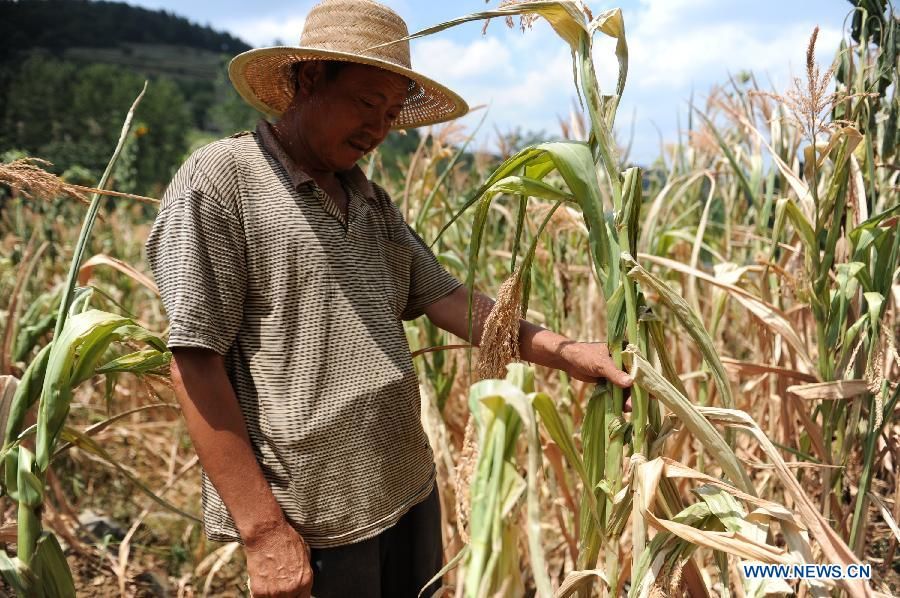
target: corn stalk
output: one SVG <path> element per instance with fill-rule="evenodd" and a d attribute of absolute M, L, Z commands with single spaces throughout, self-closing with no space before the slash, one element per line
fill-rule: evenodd
<path fill-rule="evenodd" d="M 40 351 L 27 368 L 13 398 L 5 428 L 4 441 L 0 456 L 4 469 L 3 492 L 18 503 L 16 556 L 11 558 L 4 551 L 0 552 L 0 573 L 21 597 L 75 597 L 75 589 L 67 561 L 55 536 L 42 528 L 41 515 L 46 477 L 60 439 L 64 439 L 109 460 L 109 456 L 86 435 L 65 427 L 74 389 L 98 373 L 111 374 L 118 372 L 138 373 L 156 370 L 165 366 L 171 357 L 163 341 L 128 318 L 87 308 L 92 294 L 91 289 L 76 289 L 75 284 L 100 206 L 101 193 L 95 193 L 85 218 L 59 304 L 53 339 Z M 126 139 L 134 112 L 143 95 L 143 90 L 127 114 L 117 146 L 98 185 L 101 190 L 105 187 Z M 120 356 L 110 355 L 108 349 L 115 340 L 147 344 L 147 349 Z M 37 424 L 22 431 L 27 411 L 37 402 L 38 406 Z M 35 453 L 27 447 L 34 435 Z"/>
<path fill-rule="evenodd" d="M 646 305 L 640 288 L 651 290 L 693 341 L 705 372 L 709 372 L 724 409 L 735 409 L 735 399 L 716 346 L 697 312 L 700 305 L 695 293 L 689 302 L 638 263 L 643 182 L 640 168 L 621 171 L 613 136 L 616 107 L 625 84 L 628 54 L 621 11 L 609 10 L 590 22 L 574 1 L 537 1 L 506 6 L 456 19 L 413 34 L 412 39 L 473 20 L 531 14 L 545 18 L 571 49 L 576 88 L 590 119 L 589 141 L 542 143 L 525 149 L 504 161 L 440 232 L 447 230 L 469 207 L 475 209 L 469 246 L 467 284 L 474 289 L 475 274 L 492 201 L 501 194 L 519 198 L 513 266 L 527 203 L 541 200 L 578 206 L 587 229 L 590 262 L 605 300 L 606 339 L 616 365 L 634 367 L 639 377 L 632 394 L 634 410 L 629 423 L 624 417 L 622 389 L 599 385 L 587 403 L 581 434 L 581 455 L 571 440 L 571 430 L 554 406 L 541 401 L 535 404 L 547 431 L 582 481 L 585 508 L 581 510 L 578 567 L 585 572 L 572 587 L 601 578 L 612 595 L 621 591 L 624 575 L 619 565 L 619 539 L 631 509 L 633 552 L 631 587 L 647 593 L 658 577 L 647 578 L 649 562 L 658 556 L 696 573 L 687 545 L 666 543 L 664 535 L 647 544 L 647 523 L 660 530 L 659 520 L 648 509 L 648 500 L 661 501 L 664 511 L 673 516 L 682 511 L 697 540 L 716 526 L 750 535 L 763 552 L 751 553 L 758 557 L 775 548 L 766 545 L 769 522 L 726 516 L 727 508 L 736 506 L 719 492 L 684 510 L 674 486 L 664 478 L 654 485 L 651 500 L 645 487 L 641 502 L 635 503 L 639 473 L 623 479 L 623 462 L 627 447 L 633 463 L 649 462 L 662 454 L 665 436 L 657 403 L 648 402 L 650 393 L 659 398 L 702 446 L 705 453 L 747 500 L 757 500 L 755 488 L 734 452 L 732 430 L 723 436 L 688 397 L 662 342 L 662 329 Z M 848 282 L 855 277 L 875 274 L 852 264 L 837 268 L 844 290 L 835 295 L 829 286 L 833 258 L 844 214 L 857 137 L 847 129 L 820 155 L 812 153 L 812 165 L 829 153 L 836 167 L 819 200 L 816 185 L 808 186 L 774 152 L 773 160 L 788 186 L 798 192 L 797 202 L 772 197 L 773 177 L 764 178 L 761 160 L 755 160 L 751 174 L 744 173 L 741 155 L 734 153 L 711 120 L 701 114 L 736 176 L 743 201 L 723 203 L 725 208 L 746 217 L 764 218 L 775 211 L 776 239 L 789 219 L 811 250 L 813 311 L 829 312 L 828 304 L 846 305 L 857 289 Z M 836 365 L 824 349 L 811 353 L 778 308 L 737 287 L 721 283 L 739 303 L 781 335 L 803 360 L 816 369 L 817 380 L 830 380 Z M 601 94 L 592 59 L 592 37 L 597 30 L 615 39 L 619 73 L 614 95 Z M 716 181 L 712 177 L 688 270 L 693 288 L 701 277 L 697 266 Z M 884 250 L 875 263 L 883 262 L 878 288 L 890 287 L 896 256 L 896 235 L 877 236 Z M 725 553 L 748 559 L 750 553 L 729 542 L 692 542 L 716 549 L 724 581 L 728 585 Z M 820 347 L 833 347 L 842 319 L 819 323 Z M 822 530 L 816 540 L 835 546 L 834 558 L 852 559 L 852 552 L 840 538 Z M 873 335 L 881 307 L 876 290 L 866 294 L 868 324 Z M 750 101 L 734 110 L 746 130 L 754 130 L 746 115 L 753 113 Z M 605 545 L 604 575 L 588 575 Z M 653 347 L 658 353 L 662 373 L 657 372 L 645 358 Z M 843 584 L 851 595 L 868 595 L 865 584 Z M 743 579 L 744 591 L 753 594 L 763 590 L 759 584 Z M 716 299 L 717 321 L 723 316 L 727 294 Z M 803 512 L 801 525 L 821 525 L 812 513 Z M 797 546 L 796 529 L 784 525 L 786 537 Z M 815 223 L 804 227 L 803 214 L 816 212 Z M 760 209 L 755 202 L 767 185 L 766 202 Z M 662 205 L 654 201 L 650 211 L 654 222 Z M 707 404 L 709 390 L 703 387 L 699 403 Z M 703 173 L 687 178 L 687 190 Z M 811 592 L 821 596 L 821 587 L 811 584 Z M 514 275 L 521 277 L 528 267 L 519 267 Z M 622 354 L 626 339 L 634 348 Z M 863 224 L 871 231 L 881 221 Z M 853 330 L 858 334 L 865 324 L 859 322 Z M 688 199 L 700 191 L 679 194 Z M 534 570 L 536 579 L 545 574 Z"/>

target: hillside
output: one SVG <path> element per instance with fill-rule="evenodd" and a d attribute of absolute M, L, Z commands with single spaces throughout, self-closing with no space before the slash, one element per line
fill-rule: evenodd
<path fill-rule="evenodd" d="M 0 62 L 15 58 L 19 53 L 41 47 L 57 54 L 73 47 L 114 48 L 124 45 L 149 44 L 190 47 L 216 53 L 235 54 L 251 48 L 246 43 L 226 33 L 218 32 L 208 27 L 198 25 L 166 11 L 154 11 L 117 2 L 74 0 L 0 0 Z"/>
<path fill-rule="evenodd" d="M 149 88 L 136 117 L 141 126 L 118 171 L 116 183 L 120 189 L 157 194 L 188 151 L 200 142 L 251 127 L 259 115 L 237 96 L 225 75 L 229 58 L 251 47 L 230 34 L 219 32 L 164 11 L 153 11 L 115 2 L 91 2 L 80 0 L 0 0 L 0 161 L 27 154 L 52 161 L 56 172 L 91 183 L 100 174 L 115 143 L 123 115 L 147 79 Z"/>

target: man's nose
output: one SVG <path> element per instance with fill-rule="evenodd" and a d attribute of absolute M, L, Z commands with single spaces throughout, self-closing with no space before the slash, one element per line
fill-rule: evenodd
<path fill-rule="evenodd" d="M 381 111 L 376 111 L 373 115 L 366 119 L 365 125 L 367 129 L 367 133 L 371 135 L 374 139 L 380 143 L 387 135 L 391 127 L 391 121 L 385 112 Z"/>

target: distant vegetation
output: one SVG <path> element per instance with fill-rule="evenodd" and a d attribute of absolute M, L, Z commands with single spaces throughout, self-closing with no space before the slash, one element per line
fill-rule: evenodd
<path fill-rule="evenodd" d="M 115 47 L 125 43 L 182 45 L 218 53 L 233 54 L 250 49 L 248 44 L 226 33 L 217 32 L 209 27 L 200 26 L 166 11 L 153 11 L 116 2 L 91 2 L 83 0 L 23 0 L 15 2 L 5 0 L 0 2 L 0 56 L 8 56 L 12 53 L 37 47 L 60 51 L 76 46 Z"/>
<path fill-rule="evenodd" d="M 228 58 L 251 47 L 237 38 L 193 23 L 164 11 L 152 11 L 120 3 L 67 0 L 9 2 L 0 0 L 0 154 L 37 155 L 52 161 L 56 172 L 75 182 L 95 183 L 115 143 L 120 121 L 147 78 L 150 84 L 137 125 L 116 174 L 118 188 L 149 194 L 159 193 L 192 145 L 253 126 L 259 115 L 240 100 L 228 81 L 226 71 Z"/>
<path fill-rule="evenodd" d="M 226 77 L 228 60 L 251 47 L 237 38 L 191 22 L 166 11 L 154 11 L 114 2 L 91 2 L 80 0 L 0 0 L 0 162 L 30 154 L 52 161 L 54 171 L 72 182 L 88 184 L 96 182 L 116 141 L 121 120 L 146 79 L 151 81 L 132 136 L 116 172 L 116 189 L 158 196 L 189 150 L 214 139 L 254 127 L 261 115 L 243 102 Z M 392 165 L 398 156 L 410 154 L 419 144 L 419 135 L 412 130 L 407 136 L 393 135 L 380 152 L 385 162 Z"/>

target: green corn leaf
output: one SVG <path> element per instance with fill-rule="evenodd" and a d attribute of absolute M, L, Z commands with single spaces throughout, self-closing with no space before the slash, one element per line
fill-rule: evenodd
<path fill-rule="evenodd" d="M 582 426 L 582 436 L 584 467 L 587 473 L 588 484 L 584 485 L 583 494 L 588 505 L 596 505 L 595 509 L 581 510 L 581 543 L 578 568 L 590 568 L 596 561 L 599 550 L 604 539 L 603 535 L 605 531 L 603 523 L 606 517 L 606 500 L 598 500 L 596 487 L 603 477 L 607 450 L 607 439 L 604 418 L 608 403 L 612 400 L 612 393 L 609 384 L 598 384 L 594 388 L 588 402 Z"/>
<path fill-rule="evenodd" d="M 69 317 L 67 324 L 52 345 L 38 412 L 38 424 L 36 444 L 38 468 L 42 471 L 46 470 L 52 449 L 68 413 L 72 390 L 70 384 L 80 349 L 85 348 L 85 354 L 95 358 L 100 357 L 91 353 L 90 348 L 99 344 L 104 348 L 109 345 L 108 335 L 128 320 L 120 316 L 96 310 L 91 310 Z"/>
<path fill-rule="evenodd" d="M 522 308 L 524 314 L 527 311 L 530 292 L 530 285 L 533 260 L 536 253 L 537 246 L 546 227 L 552 219 L 553 215 L 562 204 L 561 202 L 557 202 L 548 212 L 539 227 L 530 244 L 529 249 L 523 258 L 522 263 L 517 275 L 522 282 L 522 295 L 523 293 Z"/>
<path fill-rule="evenodd" d="M 55 324 L 56 315 L 53 307 L 42 304 L 40 298 L 31 305 L 22 320 L 18 325 L 19 328 L 13 348 L 12 358 L 14 362 L 24 361 L 45 334 L 51 331 Z M 37 310 L 49 310 L 46 314 Z"/>
<path fill-rule="evenodd" d="M 584 488 L 589 489 L 593 487 L 586 470 L 582 459 L 573 441 L 572 434 L 559 414 L 552 400 L 548 395 L 542 393 L 533 397 L 532 404 L 539 415 L 548 434 L 559 447 L 568 462 L 575 470 L 582 482 Z M 602 527 L 599 516 L 594 492 L 588 490 L 585 494 L 588 502 L 588 508 L 597 528 Z"/>
<path fill-rule="evenodd" d="M 73 387 L 94 374 L 98 362 L 112 342 L 125 338 L 145 342 L 165 351 L 164 342 L 150 333 L 136 326 L 128 318 L 97 310 L 89 310 L 70 317 L 58 338 L 54 341 L 48 361 L 38 412 L 38 423 L 36 443 L 38 468 L 42 471 L 46 469 L 56 441 L 68 413 Z"/>
<path fill-rule="evenodd" d="M 483 450 L 478 459 L 492 458 L 494 466 L 489 469 L 479 467 L 478 474 L 490 471 L 491 482 L 480 486 L 488 491 L 487 505 L 497 505 L 483 510 L 485 518 L 494 509 L 501 520 L 508 518 L 520 495 L 525 491 L 527 504 L 526 528 L 529 546 L 529 553 L 538 596 L 548 596 L 552 594 L 544 553 L 540 538 L 541 529 L 537 474 L 540 464 L 540 446 L 533 402 L 546 403 L 550 398 L 540 393 L 526 392 L 534 389 L 534 374 L 532 369 L 520 364 L 509 364 L 506 380 L 484 380 L 473 385 L 470 390 L 470 405 L 479 404 L 492 414 L 481 419 L 488 426 L 495 425 L 505 437 L 496 436 L 494 451 L 486 456 Z M 527 484 L 521 479 L 511 461 L 515 454 L 515 441 L 518 436 L 518 421 L 522 425 L 528 444 Z M 476 529 L 476 496 L 473 491 L 470 525 L 471 534 L 474 544 L 477 530 L 480 541 L 485 541 L 487 519 L 477 518 L 480 529 Z M 488 560 L 480 578 L 485 579 L 497 565 Z M 466 586 L 468 590 L 476 586 L 475 577 L 470 571 Z M 494 534 L 498 533 L 499 527 L 495 519 Z M 480 547 L 479 552 L 485 551 L 485 547 Z"/>
<path fill-rule="evenodd" d="M 52 342 L 41 350 L 29 365 L 16 389 L 7 422 L 4 438 L 4 447 L 13 442 L 20 432 L 25 420 L 26 413 L 41 395 L 52 346 Z"/>
<path fill-rule="evenodd" d="M 43 595 L 49 598 L 75 598 L 76 594 L 71 571 L 59 543 L 53 534 L 45 532 L 38 541 L 32 567 L 43 591 Z"/>
<path fill-rule="evenodd" d="M 818 249 L 813 226 L 807 219 L 793 198 L 783 198 L 778 200 L 776 207 L 776 222 L 783 221 L 785 217 L 790 220 L 804 245 L 807 256 L 814 255 Z M 779 238 L 780 228 L 776 225 L 776 235 L 773 236 L 773 254 Z"/>
<path fill-rule="evenodd" d="M 635 347 L 630 346 L 625 352 L 631 355 L 633 360 L 632 375 L 637 383 L 666 405 L 682 422 L 712 456 L 726 474 L 738 488 L 755 497 L 756 492 L 749 478 L 737 457 L 721 435 L 687 398 L 680 393 L 642 357 Z"/>
<path fill-rule="evenodd" d="M 650 588 L 659 575 L 664 564 L 666 554 L 678 553 L 687 556 L 696 549 L 693 545 L 675 536 L 669 531 L 660 531 L 654 537 L 639 558 L 636 574 L 639 583 L 633 583 L 629 592 L 628 597 L 647 596 Z M 671 519 L 676 522 L 696 527 L 704 527 L 707 521 L 713 517 L 708 505 L 702 502 L 688 506 Z"/>
<path fill-rule="evenodd" d="M 527 205 L 528 197 L 522 193 L 518 195 L 514 240 L 511 250 L 510 266 L 509 267 L 510 272 L 514 272 L 516 268 L 517 259 L 520 252 L 523 233 L 525 225 L 527 210 Z M 530 291 L 529 287 L 529 291 L 522 293 L 527 297 Z"/>
<path fill-rule="evenodd" d="M 637 242 L 639 234 L 639 225 L 642 202 L 642 171 L 638 168 L 629 168 L 624 174 L 623 199 L 623 209 L 617 215 L 615 225 L 617 230 L 626 229 L 628 234 L 629 246 L 626 250 L 635 255 L 637 251 Z"/>
<path fill-rule="evenodd" d="M 33 509 L 41 504 L 43 497 L 43 484 L 32 471 L 33 461 L 33 455 L 26 447 L 19 447 L 18 453 L 17 476 L 17 482 L 16 484 L 19 502 Z"/>
<path fill-rule="evenodd" d="M 710 368 L 713 376 L 722 398 L 723 405 L 730 408 L 734 407 L 734 400 L 727 374 L 713 342 L 700 319 L 683 298 L 676 293 L 663 281 L 657 278 L 641 266 L 632 256 L 625 254 L 622 261 L 629 266 L 628 276 L 651 288 L 657 293 L 664 304 L 670 309 L 684 329 L 691 337 L 697 345 L 705 361 Z"/>
<path fill-rule="evenodd" d="M 91 287 L 76 287 L 73 292 L 68 312 L 70 316 L 80 314 L 88 310 L 90 302 L 94 294 L 94 289 Z"/>
<path fill-rule="evenodd" d="M 19 469 L 17 477 L 17 487 L 18 499 L 20 503 L 32 508 L 35 508 L 40 505 L 43 499 L 43 485 L 41 481 L 35 474 L 30 471 Z"/>
<path fill-rule="evenodd" d="M 881 323 L 881 313 L 884 306 L 884 298 L 880 293 L 872 292 L 863 293 L 867 304 L 867 310 L 869 319 L 871 339 L 873 344 L 877 341 L 880 333 Z"/>
<path fill-rule="evenodd" d="M 453 250 L 448 250 L 438 254 L 436 257 L 441 264 L 453 271 L 461 272 L 466 269 L 463 261 Z"/>
<path fill-rule="evenodd" d="M 511 195 L 522 195 L 528 197 L 538 197 L 552 201 L 566 202 L 575 200 L 572 194 L 562 191 L 540 180 L 524 176 L 509 176 L 494 183 L 487 191 L 487 193 L 503 193 Z"/>
<path fill-rule="evenodd" d="M 900 215 L 900 204 L 898 204 L 878 214 L 873 215 L 850 231 L 848 235 L 855 246 L 859 244 L 859 236 L 862 231 L 871 230 L 880 226 L 883 221 L 894 216 Z"/>
<path fill-rule="evenodd" d="M 15 501 L 19 501 L 18 490 L 18 467 L 19 457 L 18 453 L 19 449 L 17 445 L 8 449 L 3 456 L 4 480 L 4 493 Z"/>
<path fill-rule="evenodd" d="M 96 368 L 95 374 L 106 374 L 114 372 L 143 373 L 157 370 L 166 366 L 170 363 L 172 355 L 169 351 L 161 352 L 157 349 L 146 349 L 124 355 Z"/>
<path fill-rule="evenodd" d="M 488 206 L 482 204 L 490 201 L 494 194 L 504 192 L 529 195 L 555 201 L 569 201 L 573 197 L 582 209 L 589 231 L 589 238 L 595 263 L 601 272 L 605 272 L 610 260 L 608 233 L 600 191 L 594 173 L 593 158 L 588 145 L 578 142 L 551 142 L 529 147 L 508 159 L 497 169 L 473 197 L 467 201 L 453 218 L 443 228 L 438 237 L 465 211 L 481 201 L 473 226 L 473 242 L 476 235 L 476 226 L 479 233 L 483 228 Z M 545 176 L 554 170 L 558 170 L 570 192 L 565 193 L 540 181 L 535 175 Z M 516 173 L 524 169 L 531 169 L 526 177 L 517 176 Z"/>
<path fill-rule="evenodd" d="M 836 266 L 837 273 L 836 277 L 837 287 L 834 291 L 828 316 L 828 323 L 826 331 L 826 342 L 828 347 L 835 347 L 841 331 L 845 328 L 846 319 L 852 300 L 856 296 L 859 286 L 858 276 L 865 270 L 865 264 L 858 262 L 843 263 Z"/>
<path fill-rule="evenodd" d="M 618 281 L 618 261 L 609 259 L 616 247 L 603 212 L 601 196 L 594 171 L 593 158 L 590 149 L 586 144 L 575 142 L 555 142 L 541 144 L 527 148 L 505 161 L 489 178 L 473 198 L 467 201 L 453 219 L 444 226 L 437 238 L 469 207 L 476 204 L 468 250 L 468 263 L 466 286 L 470 289 L 468 310 L 471 333 L 474 284 L 481 244 L 491 202 L 495 196 L 507 189 L 518 195 L 525 191 L 533 191 L 537 197 L 544 197 L 543 193 L 549 194 L 552 200 L 569 200 L 569 196 L 530 177 L 518 177 L 515 173 L 524 170 L 533 175 L 545 176 L 553 170 L 559 171 L 571 194 L 582 209 L 589 232 L 589 242 L 594 265 L 604 283 L 607 275 Z"/>
<path fill-rule="evenodd" d="M 723 488 L 709 485 L 697 487 L 694 491 L 707 505 L 714 516 L 719 520 L 726 530 L 750 539 L 759 544 L 767 544 L 768 525 L 756 518 L 753 522 L 747 519 L 747 514 L 741 503 L 731 494 Z M 792 593 L 792 589 L 783 580 L 773 579 L 769 580 L 753 579 L 744 579 L 744 592 L 749 597 L 761 597 L 779 594 L 788 595 Z"/>
<path fill-rule="evenodd" d="M 687 391 L 677 372 L 667 345 L 665 341 L 664 330 L 662 322 L 656 321 L 650 323 L 649 328 L 651 341 L 659 360 L 663 373 L 666 378 L 682 395 L 687 396 Z"/>
<path fill-rule="evenodd" d="M 23 564 L 30 567 L 36 549 L 36 545 L 41 533 L 41 522 L 37 514 L 37 509 L 40 505 L 43 497 L 43 485 L 40 479 L 33 474 L 34 460 L 33 455 L 26 447 L 19 447 L 16 478 L 18 501 L 17 532 L 17 556 Z"/>
<path fill-rule="evenodd" d="M 19 596 L 27 596 L 33 580 L 28 580 L 27 575 L 24 570 L 25 568 L 21 563 L 17 557 L 10 558 L 5 550 L 0 550 L 0 574 L 6 582 L 16 591 Z"/>
<path fill-rule="evenodd" d="M 841 344 L 841 349 L 840 358 L 837 362 L 838 366 L 836 371 L 844 371 L 848 366 L 848 361 L 857 341 L 858 336 L 868 322 L 869 314 L 863 314 L 858 320 L 848 327 L 844 332 Z"/>
<path fill-rule="evenodd" d="M 160 352 L 167 352 L 167 345 L 159 336 L 129 321 L 116 330 L 115 340 L 128 340 L 134 342 L 144 343 Z"/>

